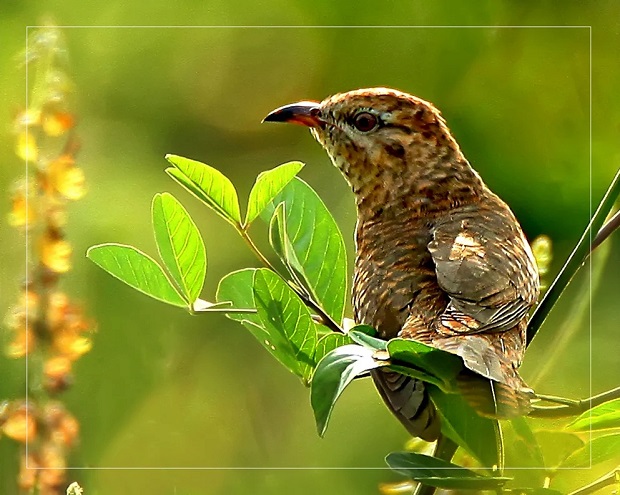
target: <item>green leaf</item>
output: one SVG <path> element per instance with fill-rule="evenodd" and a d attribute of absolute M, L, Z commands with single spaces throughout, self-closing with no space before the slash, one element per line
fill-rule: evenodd
<path fill-rule="evenodd" d="M 484 476 L 470 470 L 435 457 L 409 452 L 395 452 L 388 454 L 385 460 L 391 469 L 412 479 L 433 487 L 448 489 L 479 490 L 496 490 L 512 478 Z"/>
<path fill-rule="evenodd" d="M 358 344 L 367 347 L 377 350 L 386 350 L 387 346 L 387 342 L 383 339 L 379 339 L 373 336 L 374 329 L 367 325 L 357 325 L 350 329 L 348 333 L 352 340 Z"/>
<path fill-rule="evenodd" d="M 169 154 L 164 157 L 176 168 L 169 167 L 165 170 L 173 179 L 225 219 L 235 226 L 239 226 L 241 222 L 241 216 L 237 192 L 229 179 L 218 170 L 203 163 L 179 156 Z"/>
<path fill-rule="evenodd" d="M 434 385 L 427 384 L 427 389 L 441 419 L 442 432 L 480 461 L 484 468 L 489 469 L 503 464 L 501 438 L 499 434 L 499 424 L 497 420 L 481 417 L 465 400 L 460 394 L 447 394 Z"/>
<path fill-rule="evenodd" d="M 256 307 L 253 289 L 255 273 L 258 269 L 250 268 L 234 271 L 228 274 L 220 280 L 216 294 L 216 302 L 221 303 L 230 302 L 234 307 L 251 309 Z M 254 313 L 232 313 L 226 314 L 227 318 L 238 322 L 244 325 L 256 338 L 263 346 L 270 350 L 265 342 L 269 335 L 262 325 L 258 312 Z"/>
<path fill-rule="evenodd" d="M 615 399 L 599 405 L 583 413 L 567 426 L 566 429 L 572 431 L 582 431 L 599 430 L 616 428 L 620 428 L 620 399 Z"/>
<path fill-rule="evenodd" d="M 290 370 L 302 378 L 305 383 L 309 383 L 314 367 L 314 357 L 317 340 L 317 329 L 309 311 L 303 302 L 279 276 L 270 270 L 262 268 L 256 271 L 253 284 L 254 298 L 261 324 L 267 331 L 269 335 L 268 344 L 270 350 Z"/>
<path fill-rule="evenodd" d="M 394 364 L 400 365 L 405 364 L 412 366 L 438 378 L 443 384 L 442 388 L 449 391 L 453 386 L 454 381 L 459 372 L 463 369 L 463 361 L 457 356 L 448 352 L 423 344 L 414 340 L 397 338 L 389 341 L 387 345 L 387 349 Z"/>
<path fill-rule="evenodd" d="M 305 166 L 300 162 L 295 161 L 286 163 L 268 171 L 263 172 L 258 176 L 249 196 L 248 208 L 244 227 L 248 227 L 266 207 L 299 172 Z"/>
<path fill-rule="evenodd" d="M 173 280 L 187 299 L 192 303 L 198 299 L 205 279 L 207 263 L 205 246 L 196 226 L 185 209 L 170 193 L 155 194 L 152 204 L 152 220 L 155 237 L 159 253 L 162 260 Z"/>
<path fill-rule="evenodd" d="M 303 375 L 300 363 L 298 362 L 296 354 L 287 337 L 278 326 L 272 324 L 266 325 L 263 319 L 265 311 L 263 307 L 263 318 L 258 311 L 254 314 L 241 313 L 230 313 L 225 316 L 231 319 L 240 322 L 260 343 L 264 348 L 289 370 L 299 376 Z M 229 274 L 222 279 L 219 284 L 216 297 L 218 301 L 231 301 L 235 307 L 246 308 L 258 308 L 255 296 L 255 288 L 258 269 L 244 269 Z M 270 297 L 268 292 L 261 297 Z"/>
<path fill-rule="evenodd" d="M 570 454 L 583 447 L 584 443 L 576 434 L 555 430 L 537 430 L 534 433 L 542 451 L 545 462 L 545 466 L 550 467 L 556 467 L 562 463 Z"/>
<path fill-rule="evenodd" d="M 564 460 L 560 466 L 563 468 L 578 468 L 589 467 L 602 462 L 609 460 L 617 459 L 620 452 L 620 434 L 611 434 L 592 439 L 579 449 L 575 451 Z"/>
<path fill-rule="evenodd" d="M 321 337 L 318 341 L 315 349 L 314 360 L 314 366 L 316 367 L 323 357 L 336 348 L 352 343 L 348 335 L 335 332 L 331 332 Z"/>
<path fill-rule="evenodd" d="M 345 245 L 340 231 L 332 216 L 314 190 L 296 176 L 265 208 L 261 216 L 268 222 L 278 205 L 285 202 L 286 231 L 296 257 L 303 269 L 302 274 L 316 301 L 338 324 L 342 321 L 347 293 L 347 269 Z"/>
<path fill-rule="evenodd" d="M 113 276 L 141 292 L 156 299 L 176 306 L 187 307 L 188 303 L 179 293 L 167 277 L 160 265 L 150 257 L 132 246 L 111 243 L 94 246 L 88 249 L 86 256 L 92 261 Z"/>
<path fill-rule="evenodd" d="M 286 268 L 291 277 L 300 288 L 304 289 L 307 295 L 316 299 L 314 291 L 307 281 L 304 275 L 304 269 L 298 259 L 286 230 L 285 203 L 280 203 L 274 211 L 269 226 L 269 241 L 274 251 Z"/>
<path fill-rule="evenodd" d="M 349 344 L 337 348 L 325 355 L 316 368 L 311 386 L 311 404 L 314 412 L 318 433 L 322 437 L 325 432 L 335 403 L 348 384 L 356 377 L 383 364 L 373 358 L 374 350 L 354 344 Z"/>

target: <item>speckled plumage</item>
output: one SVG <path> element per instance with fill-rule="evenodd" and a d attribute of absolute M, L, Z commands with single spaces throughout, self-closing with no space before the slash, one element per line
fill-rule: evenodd
<path fill-rule="evenodd" d="M 319 103 L 305 102 L 284 107 L 273 112 L 266 120 L 290 121 L 307 125 L 351 185 L 357 203 L 356 256 L 353 286 L 353 303 L 356 322 L 374 326 L 382 338 L 410 338 L 461 355 L 468 369 L 458 378 L 462 393 L 481 414 L 497 417 L 508 417 L 528 412 L 530 391 L 517 372 L 523 355 L 528 311 L 537 301 L 539 286 L 536 264 L 519 224 L 506 204 L 489 190 L 465 158 L 438 111 L 432 104 L 411 95 L 387 88 L 371 88 L 335 95 Z M 388 406 L 413 435 L 432 441 L 439 435 L 439 421 L 422 383 L 396 373 L 379 370 L 373 373 L 373 379 Z"/>

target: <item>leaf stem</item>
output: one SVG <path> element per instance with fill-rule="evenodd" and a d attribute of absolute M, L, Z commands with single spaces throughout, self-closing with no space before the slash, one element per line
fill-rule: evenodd
<path fill-rule="evenodd" d="M 593 235 L 597 232 L 598 243 L 594 247 L 602 242 L 613 230 L 613 223 L 609 228 L 601 229 L 620 192 L 620 168 L 613 179 L 587 227 L 565 264 L 533 314 L 527 329 L 527 345 L 529 345 L 564 290 L 575 274 L 585 261 L 591 252 L 593 244 Z"/>
<path fill-rule="evenodd" d="M 530 417 L 548 418 L 556 418 L 577 415 L 603 403 L 615 399 L 620 398 L 620 387 L 615 388 L 592 397 L 580 400 L 573 400 L 560 397 L 540 395 L 537 396 L 542 400 L 550 402 L 554 402 L 561 405 L 548 407 L 542 406 L 533 406 L 532 410 L 529 414 Z"/>
<path fill-rule="evenodd" d="M 568 495 L 588 495 L 608 486 L 616 484 L 620 486 L 620 466 L 619 466 L 607 474 L 595 481 L 590 484 L 569 493 Z"/>
<path fill-rule="evenodd" d="M 317 313 L 320 319 L 319 323 L 324 325 L 332 330 L 332 331 L 345 334 L 346 332 L 314 301 L 299 287 L 293 282 L 286 277 L 282 276 L 272 263 L 266 258 L 253 241 L 245 228 L 240 225 L 234 225 L 237 231 L 250 249 L 265 266 L 282 278 L 293 291 L 302 299 L 304 303 Z"/>

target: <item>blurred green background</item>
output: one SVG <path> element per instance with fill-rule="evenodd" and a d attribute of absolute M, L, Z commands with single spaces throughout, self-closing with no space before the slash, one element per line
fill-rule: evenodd
<path fill-rule="evenodd" d="M 133 244 L 155 255 L 150 223 L 150 202 L 154 192 L 171 191 L 185 204 L 203 232 L 210 263 L 203 298 L 213 299 L 218 280 L 228 272 L 257 263 L 230 227 L 166 178 L 164 154 L 172 153 L 198 159 L 220 169 L 232 179 L 244 201 L 258 172 L 293 159 L 307 163 L 300 175 L 317 190 L 340 224 L 353 257 L 354 208 L 352 194 L 320 148 L 302 128 L 259 124 L 272 108 L 301 99 L 321 99 L 336 92 L 377 85 L 393 86 L 432 101 L 442 112 L 469 160 L 493 189 L 511 205 L 530 239 L 544 232 L 554 240 L 555 274 L 588 221 L 591 205 L 596 206 L 619 164 L 620 6 L 617 1 L 545 2 L 454 1 L 328 2 L 268 0 L 258 2 L 198 1 L 137 3 L 112 0 L 104 5 L 70 1 L 5 2 L 0 13 L 2 27 L 0 90 L 3 100 L 0 183 L 8 213 L 11 184 L 25 171 L 15 153 L 10 121 L 25 103 L 25 71 L 14 56 L 24 48 L 26 28 L 50 17 L 58 24 L 77 27 L 64 29 L 76 91 L 76 110 L 82 147 L 78 164 L 87 172 L 88 196 L 69 207 L 68 236 L 74 246 L 74 268 L 63 281 L 63 288 L 81 302 L 98 327 L 93 350 L 76 364 L 76 383 L 63 399 L 81 423 L 81 444 L 70 463 L 75 466 L 112 468 L 151 467 L 324 467 L 333 469 L 251 470 L 82 470 L 69 473 L 83 484 L 87 494 L 377 493 L 377 483 L 399 478 L 385 470 L 336 468 L 384 467 L 383 456 L 402 447 L 408 435 L 387 412 L 368 379 L 352 385 L 339 403 L 325 439 L 317 438 L 307 390 L 267 354 L 242 327 L 219 316 L 191 316 L 147 298 L 115 281 L 82 256 L 92 244 L 112 241 Z M 579 318 L 570 313 L 580 292 L 588 289 L 588 270 L 578 276 L 526 356 L 522 375 L 540 392 L 580 398 L 618 385 L 620 251 L 612 246 L 599 287 L 592 294 L 592 312 Z M 15 302 L 24 271 L 24 238 L 4 222 L 0 223 L 0 308 L 8 309 Z M 0 358 L 0 399 L 21 397 L 24 384 L 23 361 Z M 395 25 L 592 25 L 588 28 L 310 28 L 250 26 Z M 0 439 L 0 493 L 13 495 L 18 452 L 12 441 Z M 222 25 L 239 27 L 127 28 L 91 27 L 136 25 Z M 600 470 L 575 472 L 573 488 L 600 475 Z M 565 348 L 558 349 L 560 338 L 570 326 L 576 327 Z M 253 228 L 261 242 L 266 238 L 258 225 Z M 590 141 L 590 93 L 592 97 L 592 137 Z"/>

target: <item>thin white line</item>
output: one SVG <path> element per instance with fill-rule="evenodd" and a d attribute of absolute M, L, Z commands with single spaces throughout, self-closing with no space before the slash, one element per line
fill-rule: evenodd
<path fill-rule="evenodd" d="M 590 26 L 589 35 L 589 218 L 591 219 L 593 214 L 592 187 L 592 29 Z M 593 267 L 592 256 L 589 256 L 589 325 L 589 392 L 589 397 L 593 396 L 592 378 L 593 374 L 592 365 L 593 350 L 592 337 L 592 275 Z M 589 438 L 589 442 L 590 449 L 589 453 L 590 461 L 590 468 L 592 468 L 593 455 L 592 442 L 593 435 L 592 430 L 592 402 L 590 401 L 589 417 L 590 421 Z M 593 234 L 592 229 L 590 229 L 589 237 L 590 237 L 590 250 L 591 252 Z"/>
<path fill-rule="evenodd" d="M 566 26 L 542 25 L 521 25 L 517 26 L 499 25 L 447 25 L 437 26 L 415 25 L 305 25 L 203 25 L 199 26 L 193 25 L 121 25 L 117 26 L 109 25 L 66 25 L 55 27 L 60 28 L 91 29 L 93 28 L 110 29 L 221 29 L 402 29 L 406 28 L 423 29 L 550 29 L 566 29 L 591 28 L 591 26 L 583 25 Z M 33 25 L 26 28 L 44 28 L 50 26 L 45 26 Z"/>
<path fill-rule="evenodd" d="M 340 467 L 336 466 L 319 466 L 315 467 L 309 466 L 283 466 L 269 467 L 253 466 L 245 467 L 241 466 L 207 467 L 188 467 L 144 466 L 118 466 L 92 467 L 85 466 L 81 467 L 66 467 L 65 470 L 142 470 L 165 470 L 188 471 L 237 471 L 252 470 L 259 471 L 263 470 L 286 471 L 325 470 L 361 470 L 392 471 L 391 467 L 366 467 L 344 466 Z M 516 471 L 534 470 L 538 471 L 550 468 L 534 467 L 506 467 L 505 472 Z M 553 471 L 577 471 L 590 470 L 590 467 L 556 467 Z M 443 467 L 416 467 L 416 469 L 421 469 L 444 470 L 448 471 L 463 468 Z M 47 467 L 36 467 L 37 471 L 57 471 L 59 468 Z M 475 470 L 484 470 L 497 472 L 496 468 L 492 467 L 480 467 L 476 466 Z"/>
<path fill-rule="evenodd" d="M 589 29 L 589 80 L 590 126 L 589 130 L 590 142 L 590 198 L 589 211 L 592 218 L 592 26 L 583 25 L 567 26 L 539 25 L 500 26 L 482 25 L 446 25 L 442 26 L 398 25 L 372 26 L 361 25 L 357 26 L 319 25 L 279 25 L 275 26 L 259 25 L 206 25 L 202 26 L 164 25 L 159 26 L 151 25 L 126 25 L 120 26 L 98 25 L 67 25 L 55 27 L 65 29 L 585 29 Z M 331 466 L 319 467 L 244 467 L 240 466 L 218 467 L 183 467 L 101 466 L 83 466 L 79 467 L 65 467 L 66 470 L 147 470 L 194 471 L 238 471 L 261 470 L 287 471 L 292 470 L 380 470 L 391 471 L 391 467 L 335 467 Z M 590 397 L 592 394 L 592 291 L 590 291 Z M 29 397 L 29 361 L 27 353 L 25 362 L 26 380 L 26 421 L 28 421 L 29 409 L 28 405 Z M 555 470 L 577 471 L 592 469 L 592 450 L 590 447 L 590 467 L 559 467 Z M 27 228 L 25 236 L 26 242 L 26 286 L 28 282 L 28 251 L 29 234 Z M 521 470 L 541 470 L 545 467 L 507 467 L 506 472 Z M 26 57 L 26 109 L 29 109 L 28 88 L 28 57 Z M 25 449 L 26 453 L 26 469 L 53 470 L 56 468 L 31 468 L 28 464 L 28 457 L 29 444 L 27 440 Z M 26 26 L 26 53 L 28 53 L 28 29 L 33 29 L 50 27 L 45 25 Z M 28 193 L 28 157 L 26 157 L 26 190 Z M 592 265 L 590 257 L 590 290 L 592 286 Z M 28 194 L 26 194 L 26 218 L 28 215 Z M 28 322 L 28 304 L 25 317 L 27 328 Z M 492 467 L 482 467 L 478 469 L 494 470 Z M 26 345 L 28 349 L 28 337 L 26 333 Z M 433 468 L 450 470 L 456 468 Z M 590 441 L 592 438 L 592 432 L 590 428 Z M 590 244 L 592 239 L 592 233 L 590 233 Z M 28 432 L 25 433 L 28 441 Z"/>
<path fill-rule="evenodd" d="M 25 372 L 26 424 L 30 424 L 29 389 L 29 351 L 30 347 L 28 327 L 29 329 L 29 298 L 28 294 L 29 278 L 28 262 L 29 256 L 29 229 L 27 224 L 29 217 L 29 200 L 30 196 L 29 173 L 29 134 L 26 134 L 27 138 L 25 156 L 26 156 L 25 163 L 26 174 L 25 183 L 25 195 L 26 199 L 25 204 L 26 223 L 25 234 L 25 285 L 26 289 L 25 302 L 25 347 Z M 28 78 L 29 61 L 28 28 L 26 28 L 25 51 L 25 107 L 27 113 L 29 108 L 29 76 Z M 26 443 L 25 447 L 26 463 L 26 468 L 28 468 L 29 450 L 29 429 L 26 427 Z M 28 127 L 25 131 L 29 132 Z"/>

